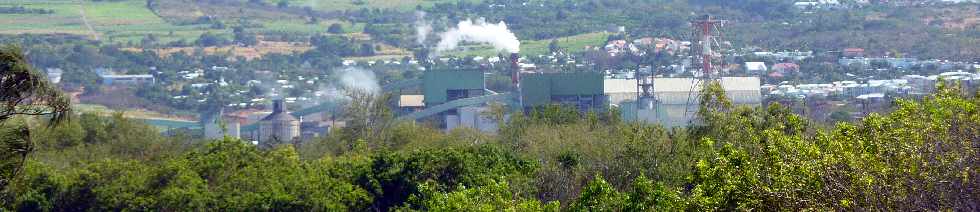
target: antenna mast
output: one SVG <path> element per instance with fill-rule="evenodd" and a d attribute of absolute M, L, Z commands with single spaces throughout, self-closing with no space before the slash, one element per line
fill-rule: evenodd
<path fill-rule="evenodd" d="M 706 94 L 701 93 L 710 83 L 718 80 L 722 71 L 726 67 L 725 60 L 722 54 L 725 46 L 723 46 L 723 36 L 721 29 L 727 21 L 723 20 L 714 19 L 709 15 L 705 15 L 697 19 L 691 21 L 692 33 L 690 51 L 690 59 L 691 69 L 697 79 L 692 84 L 688 96 L 688 102 L 685 111 L 685 116 L 694 117 L 691 110 L 695 102 L 700 102 L 701 96 Z M 689 120 L 693 123 L 695 119 Z"/>
<path fill-rule="evenodd" d="M 707 81 L 717 79 L 719 72 L 725 67 L 725 61 L 721 54 L 723 35 L 720 29 L 727 21 L 714 19 L 709 15 L 705 15 L 698 19 L 691 21 L 692 27 L 692 36 L 690 52 L 691 59 L 691 65 L 696 74 L 700 74 L 699 78 L 703 81 Z"/>

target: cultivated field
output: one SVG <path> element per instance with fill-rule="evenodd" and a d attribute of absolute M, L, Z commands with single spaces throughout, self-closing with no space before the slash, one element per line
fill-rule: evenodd
<path fill-rule="evenodd" d="M 254 46 L 245 47 L 239 46 L 209 47 L 204 48 L 194 47 L 178 47 L 154 49 L 151 49 L 159 55 L 168 56 L 175 53 L 182 52 L 186 54 L 195 54 L 199 49 L 206 54 L 226 54 L 233 57 L 243 57 L 247 59 L 255 59 L 267 54 L 289 54 L 305 52 L 313 48 L 312 47 L 304 43 L 279 42 L 261 41 L 260 43 Z M 125 48 L 122 50 L 137 52 L 142 51 L 145 49 L 135 48 Z"/>
<path fill-rule="evenodd" d="M 604 45 L 607 37 L 610 33 L 600 32 L 593 32 L 595 33 L 590 33 L 564 37 L 556 39 L 560 47 L 566 49 L 571 52 L 582 52 L 586 46 Z M 499 53 L 495 49 L 487 45 L 462 45 L 460 51 L 448 52 L 448 55 L 463 56 L 495 56 Z M 521 55 L 538 55 L 547 53 L 549 50 L 548 46 L 552 40 L 521 40 Z"/>
<path fill-rule="evenodd" d="M 94 39 L 110 42 L 119 42 L 138 41 L 148 34 L 158 34 L 163 42 L 175 40 L 195 38 L 206 30 L 205 26 L 176 26 L 165 21 L 145 7 L 146 1 L 140 0 L 116 1 L 112 2 L 104 1 L 100 2 L 61 0 L 0 0 L 0 7 L 19 6 L 35 9 L 46 9 L 53 10 L 54 14 L 0 14 L 0 22 L 4 27 L 0 29 L 0 33 L 7 34 L 33 33 L 38 34 L 55 34 L 59 33 L 87 35 Z"/>
<path fill-rule="evenodd" d="M 428 7 L 437 3 L 456 2 L 460 0 L 288 0 L 290 6 L 303 7 L 309 7 L 317 10 L 326 11 L 331 11 L 346 10 L 366 8 L 377 8 L 390 9 L 409 10 L 414 9 L 419 5 L 424 7 Z M 275 4 L 279 2 L 279 0 L 264 0 L 271 4 Z M 476 0 L 466 0 L 470 2 L 479 2 Z"/>

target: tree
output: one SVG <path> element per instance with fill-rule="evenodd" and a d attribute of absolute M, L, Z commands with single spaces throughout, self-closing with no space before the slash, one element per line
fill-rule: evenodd
<path fill-rule="evenodd" d="M 280 8 L 285 8 L 289 7 L 289 1 L 287 0 L 281 0 L 277 3 L 277 7 Z"/>
<path fill-rule="evenodd" d="M 837 110 L 837 111 L 832 112 L 829 117 L 829 121 L 832 123 L 845 122 L 850 122 L 851 120 L 851 115 L 846 111 L 841 110 Z"/>
<path fill-rule="evenodd" d="M 29 115 L 33 116 L 48 115 L 52 121 L 57 121 L 64 120 L 70 113 L 70 100 L 57 88 L 49 84 L 46 78 L 30 67 L 25 57 L 21 52 L 20 48 L 12 46 L 0 47 L 0 123 L 9 119 L 17 115 Z"/>
<path fill-rule="evenodd" d="M 31 116 L 49 116 L 50 123 L 58 123 L 66 119 L 71 112 L 70 101 L 61 91 L 49 84 L 47 80 L 30 66 L 26 58 L 19 47 L 11 46 L 0 47 L 0 190 L 0 197 L 6 196 L 7 186 L 20 172 L 27 155 L 33 151 L 33 144 L 30 139 L 30 131 L 26 124 L 21 124 L 5 126 L 11 118 L 22 115 Z"/>
<path fill-rule="evenodd" d="M 555 53 L 559 51 L 561 47 L 560 47 L 557 39 L 552 39 L 549 43 L 548 47 L 550 52 Z"/>
<path fill-rule="evenodd" d="M 527 200 L 516 198 L 506 182 L 494 182 L 488 185 L 472 188 L 466 188 L 462 186 L 455 191 L 446 193 L 438 192 L 435 185 L 431 183 L 423 184 L 420 189 L 426 198 L 421 206 L 427 210 L 432 211 L 529 211 L 559 211 L 559 206 L 558 202 L 552 202 L 544 204 L 537 200 Z"/>
<path fill-rule="evenodd" d="M 360 49 L 360 56 L 374 56 L 376 53 L 376 51 L 375 46 L 369 43 L 362 43 Z"/>
<path fill-rule="evenodd" d="M 387 141 L 386 132 L 392 125 L 394 119 L 392 110 L 386 104 L 390 101 L 391 95 L 384 95 L 380 96 L 372 94 L 367 91 L 356 90 L 348 93 L 350 100 L 349 104 L 344 111 L 344 116 L 350 119 L 345 127 L 340 130 L 340 134 L 343 140 L 350 142 L 355 142 L 362 139 L 381 141 Z M 348 147 L 353 151 L 355 143 L 351 143 Z M 381 146 L 386 145 L 382 143 L 374 145 Z"/>
<path fill-rule="evenodd" d="M 683 210 L 682 205 L 683 203 L 678 193 L 673 191 L 659 183 L 655 183 L 642 175 L 640 177 L 636 178 L 632 184 L 631 191 L 626 194 L 626 198 L 623 210 L 626 211 L 672 211 Z"/>
<path fill-rule="evenodd" d="M 623 209 L 623 201 L 624 199 L 620 193 L 603 179 L 601 175 L 596 175 L 594 180 L 590 182 L 582 192 L 579 198 L 569 206 L 569 211 L 619 211 Z"/>
<path fill-rule="evenodd" d="M 256 35 L 253 33 L 249 33 L 245 31 L 244 27 L 238 26 L 237 26 L 233 28 L 233 33 L 235 42 L 242 44 L 246 46 L 252 46 L 258 44 L 258 40 Z"/>
<path fill-rule="evenodd" d="M 229 41 L 225 38 L 221 36 L 214 34 L 210 32 L 205 32 L 198 38 L 197 43 L 200 46 L 208 47 L 213 46 L 220 46 L 229 43 Z"/>
<path fill-rule="evenodd" d="M 332 23 L 328 28 L 327 32 L 329 33 L 336 34 L 340 34 L 344 33 L 343 27 L 338 23 Z"/>

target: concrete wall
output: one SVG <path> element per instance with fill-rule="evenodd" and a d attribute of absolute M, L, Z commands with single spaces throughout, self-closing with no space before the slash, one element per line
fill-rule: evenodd
<path fill-rule="evenodd" d="M 240 138 L 241 134 L 240 129 L 241 125 L 235 121 L 225 121 L 223 130 L 221 124 L 217 123 L 209 123 L 204 125 L 205 138 L 210 139 L 221 139 L 226 136 L 234 138 Z"/>
<path fill-rule="evenodd" d="M 459 115 L 446 115 L 447 130 L 451 130 L 462 127 L 476 129 L 486 133 L 496 133 L 498 130 L 498 122 L 490 117 L 484 116 L 490 109 L 486 107 L 462 107 L 458 109 Z"/>

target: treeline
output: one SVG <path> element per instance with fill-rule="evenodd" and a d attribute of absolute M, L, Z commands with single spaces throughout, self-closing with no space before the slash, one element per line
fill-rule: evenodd
<path fill-rule="evenodd" d="M 53 14 L 55 10 L 46 9 L 28 8 L 21 6 L 10 6 L 6 7 L 0 7 L 0 14 Z"/>
<path fill-rule="evenodd" d="M 733 107 L 716 84 L 704 93 L 700 125 L 675 129 L 626 122 L 605 113 L 578 114 L 575 110 L 550 105 L 527 114 L 513 114 L 496 136 L 463 129 L 445 133 L 421 124 L 396 122 L 378 100 L 354 100 L 347 113 L 354 121 L 319 140 L 265 151 L 237 139 L 197 142 L 184 136 L 162 137 L 143 125 L 120 117 L 104 118 L 85 115 L 53 128 L 40 128 L 32 133 L 38 151 L 28 162 L 25 171 L 4 194 L 4 208 L 12 210 L 271 210 L 390 211 L 394 210 L 481 211 L 519 210 L 524 211 L 767 210 L 977 210 L 980 187 L 977 147 L 980 143 L 980 98 L 963 98 L 954 86 L 944 86 L 939 93 L 920 100 L 896 101 L 894 111 L 886 115 L 874 114 L 855 122 L 826 126 L 814 124 L 777 104 L 761 108 Z M 487 116 L 500 119 L 508 111 L 495 106 Z"/>

